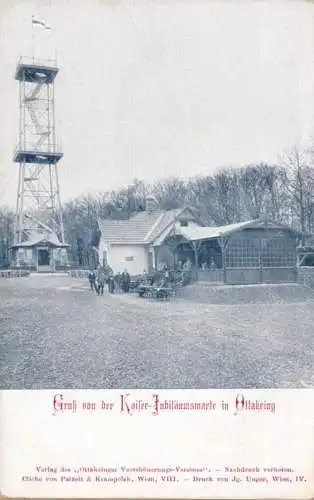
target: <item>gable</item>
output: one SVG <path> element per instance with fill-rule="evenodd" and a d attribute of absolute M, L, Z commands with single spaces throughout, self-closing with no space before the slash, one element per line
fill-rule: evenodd
<path fill-rule="evenodd" d="M 191 221 L 196 222 L 196 217 L 193 212 L 188 206 L 187 208 L 183 209 L 183 210 L 176 218 L 176 220 L 181 221 Z"/>
<path fill-rule="evenodd" d="M 198 225 L 200 225 L 196 217 L 193 212 L 193 211 L 190 207 L 186 207 L 182 209 L 176 209 L 165 212 L 164 216 L 158 225 L 154 229 L 150 236 L 150 243 L 157 245 L 156 240 L 160 241 L 163 237 L 164 232 L 170 232 L 167 231 L 170 226 L 176 222 L 186 221 L 189 222 L 193 222 Z"/>

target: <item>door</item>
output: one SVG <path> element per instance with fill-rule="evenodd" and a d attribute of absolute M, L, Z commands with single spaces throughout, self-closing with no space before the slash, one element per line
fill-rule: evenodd
<path fill-rule="evenodd" d="M 38 266 L 49 266 L 50 264 L 50 259 L 49 250 L 47 249 L 38 249 Z"/>

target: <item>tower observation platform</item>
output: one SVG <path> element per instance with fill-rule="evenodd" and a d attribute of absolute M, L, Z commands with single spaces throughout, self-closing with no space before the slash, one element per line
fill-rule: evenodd
<path fill-rule="evenodd" d="M 32 58 L 20 58 L 15 73 L 15 79 L 20 83 L 20 131 L 19 144 L 15 150 L 13 160 L 18 163 L 49 164 L 57 163 L 63 156 L 60 145 L 56 140 L 55 130 L 54 89 L 54 85 L 55 79 L 59 71 L 55 60 L 45 60 Z"/>
<path fill-rule="evenodd" d="M 51 83 L 54 81 L 59 69 L 55 60 L 41 59 L 29 58 L 21 57 L 17 65 L 15 76 L 15 79 L 20 81 L 24 80 L 30 83 L 37 82 L 41 81 L 43 77 L 46 83 Z"/>

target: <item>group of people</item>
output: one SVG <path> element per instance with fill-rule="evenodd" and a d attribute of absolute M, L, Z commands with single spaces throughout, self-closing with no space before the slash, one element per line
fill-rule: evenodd
<path fill-rule="evenodd" d="M 142 296 L 147 286 L 153 286 L 157 288 L 166 288 L 171 287 L 174 285 L 184 285 L 188 283 L 190 278 L 189 267 L 182 265 L 180 261 L 175 270 L 171 272 L 166 264 L 160 271 L 153 270 L 150 274 L 145 269 L 140 277 L 139 276 L 132 281 L 129 273 L 126 268 L 122 273 L 117 273 L 115 276 L 112 269 L 109 265 L 99 266 L 94 270 L 90 270 L 88 277 L 91 291 L 96 292 L 97 295 L 103 295 L 106 283 L 108 286 L 108 292 L 112 294 L 116 291 L 122 291 L 127 294 L 130 290 L 131 286 Z"/>
<path fill-rule="evenodd" d="M 128 292 L 130 285 L 130 276 L 127 270 L 115 276 L 111 267 L 107 265 L 103 266 L 99 265 L 96 270 L 91 270 L 88 275 L 91 291 L 95 291 L 97 295 L 103 295 L 104 293 L 105 284 L 107 284 L 109 293 L 113 294 L 117 286 L 121 287 L 124 292 Z"/>
<path fill-rule="evenodd" d="M 147 287 L 155 287 L 157 291 L 157 296 L 162 295 L 167 288 L 171 287 L 171 280 L 170 273 L 168 269 L 169 268 L 165 268 L 161 271 L 150 274 L 150 275 L 145 271 L 139 282 L 137 289 L 139 297 L 144 297 L 147 291 Z"/>

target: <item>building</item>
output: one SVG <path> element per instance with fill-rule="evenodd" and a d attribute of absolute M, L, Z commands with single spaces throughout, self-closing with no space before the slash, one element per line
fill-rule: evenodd
<path fill-rule="evenodd" d="M 297 269 L 297 246 L 301 236 L 299 232 L 288 226 L 277 222 L 259 219 L 217 227 L 200 227 L 192 226 L 185 228 L 180 228 L 181 238 L 177 251 L 180 252 L 180 247 L 186 246 L 186 242 L 190 242 L 193 251 L 190 250 L 190 256 L 195 266 L 202 269 L 199 273 L 199 278 L 209 282 L 215 275 L 215 280 L 230 284 L 276 283 L 285 282 L 295 282 Z"/>
<path fill-rule="evenodd" d="M 232 284 L 295 282 L 297 265 L 297 245 L 301 234 L 290 227 L 277 222 L 259 219 L 218 227 L 203 227 L 190 207 L 174 210 L 164 211 L 151 207 L 138 213 L 129 219 L 121 221 L 106 220 L 99 223 L 101 234 L 100 253 L 116 273 L 126 268 L 132 275 L 142 273 L 144 269 L 159 268 L 166 264 L 171 268 L 179 261 L 191 260 L 197 279 L 207 281 L 215 281 Z"/>
<path fill-rule="evenodd" d="M 115 273 L 122 272 L 126 268 L 131 275 L 141 274 L 144 270 L 148 271 L 153 268 L 160 269 L 165 263 L 172 268 L 176 256 L 171 247 L 165 241 L 167 236 L 174 231 L 174 228 L 187 227 L 192 223 L 198 225 L 197 219 L 192 209 L 188 207 L 172 210 L 162 210 L 157 208 L 155 200 L 152 198 L 146 199 L 146 209 L 137 213 L 127 220 L 100 220 L 98 224 L 101 232 L 101 237 L 99 247 L 99 253 L 100 259 L 108 263 L 113 269 Z"/>
<path fill-rule="evenodd" d="M 57 269 L 60 269 L 66 267 L 67 260 L 66 249 L 70 246 L 67 244 L 61 243 L 54 232 L 43 229 L 38 229 L 38 230 L 30 232 L 28 239 L 12 247 L 14 254 L 14 261 L 18 267 L 22 267 L 39 272 L 53 272 Z"/>

